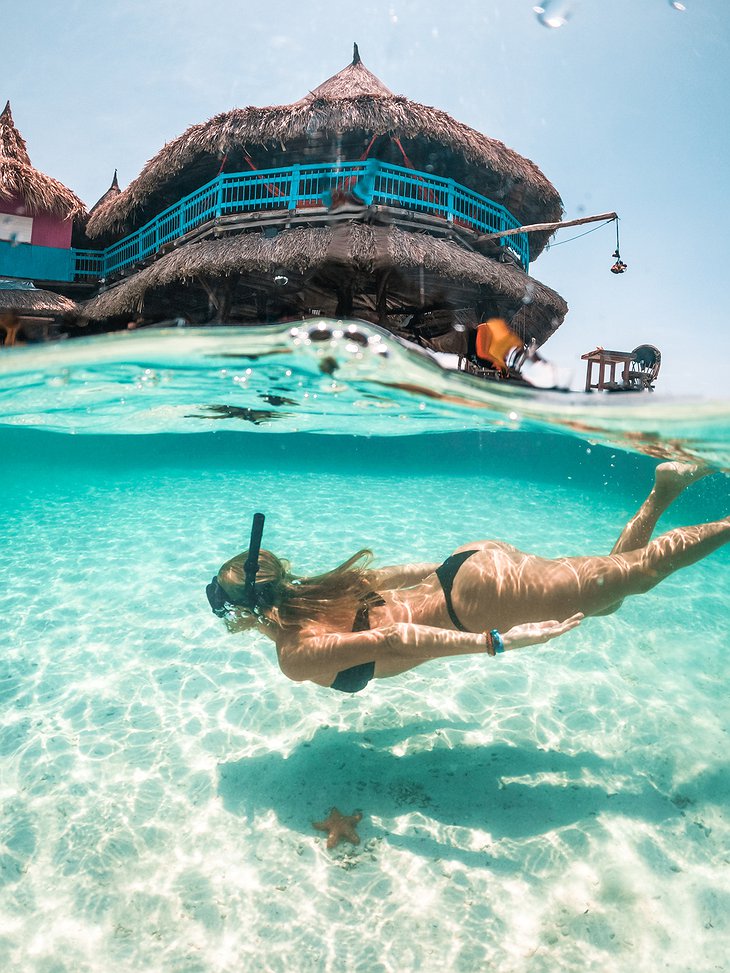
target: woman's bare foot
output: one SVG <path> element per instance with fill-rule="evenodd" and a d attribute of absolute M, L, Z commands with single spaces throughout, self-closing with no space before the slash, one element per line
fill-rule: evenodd
<path fill-rule="evenodd" d="M 693 482 L 711 474 L 713 470 L 708 467 L 673 461 L 659 464 L 655 471 L 655 483 L 653 492 L 665 502 L 670 502 L 681 494 L 683 490 Z"/>

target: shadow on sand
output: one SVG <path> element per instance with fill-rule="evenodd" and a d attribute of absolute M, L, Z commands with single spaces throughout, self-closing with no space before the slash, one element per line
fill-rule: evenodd
<path fill-rule="evenodd" d="M 526 839 L 575 825 L 574 839 L 595 828 L 598 815 L 629 817 L 652 823 L 682 816 L 685 805 L 660 792 L 646 777 L 636 777 L 634 769 L 587 752 L 574 755 L 502 744 L 486 747 L 457 742 L 459 737 L 476 726 L 432 727 L 422 725 L 357 733 L 328 728 L 318 730 L 310 742 L 300 744 L 286 757 L 273 753 L 220 765 L 219 792 L 228 811 L 249 818 L 272 808 L 283 826 L 313 836 L 311 820 L 323 817 L 334 804 L 347 814 L 358 808 L 366 815 L 360 827 L 361 838 L 387 837 L 387 842 L 423 855 L 461 860 L 470 865 L 492 865 L 488 850 L 472 852 L 452 846 L 447 833 L 439 841 L 432 833 L 452 826 L 489 832 L 493 841 Z M 371 821 L 372 817 L 392 819 L 414 812 L 421 814 L 411 834 L 385 834 Z M 392 751 L 414 734 L 422 747 L 400 755 Z"/>

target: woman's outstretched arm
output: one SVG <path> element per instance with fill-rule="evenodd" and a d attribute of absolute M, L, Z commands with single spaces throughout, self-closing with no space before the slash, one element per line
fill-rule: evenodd
<path fill-rule="evenodd" d="M 435 571 L 439 563 L 417 563 L 419 564 L 397 565 L 368 570 L 368 577 L 375 591 L 380 591 L 408 587 L 418 584 Z"/>
<path fill-rule="evenodd" d="M 422 661 L 444 657 L 487 652 L 487 638 L 485 634 L 448 630 L 436 627 L 399 622 L 368 631 L 351 633 L 335 633 L 312 637 L 282 647 L 279 654 L 279 664 L 285 675 L 298 682 L 370 661 L 402 659 Z M 506 651 L 546 642 L 575 628 L 584 617 L 580 612 L 563 621 L 551 620 L 517 625 L 501 636 Z"/>

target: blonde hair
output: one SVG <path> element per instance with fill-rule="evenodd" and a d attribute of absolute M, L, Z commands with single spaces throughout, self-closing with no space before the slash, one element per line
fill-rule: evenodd
<path fill-rule="evenodd" d="M 257 606 L 264 615 L 282 628 L 302 628 L 312 621 L 324 622 L 335 630 L 343 628 L 348 631 L 358 607 L 371 588 L 367 569 L 373 557 L 371 550 L 362 549 L 332 570 L 313 576 L 297 576 L 292 573 L 290 563 L 261 548 L 258 558 L 259 567 L 256 577 Z M 218 582 L 234 604 L 245 604 L 245 576 L 244 567 L 249 551 L 244 551 L 225 563 L 218 571 Z M 235 618 L 229 622 L 229 630 L 236 631 Z"/>

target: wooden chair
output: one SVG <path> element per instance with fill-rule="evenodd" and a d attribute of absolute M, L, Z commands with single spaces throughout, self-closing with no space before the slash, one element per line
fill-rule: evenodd
<path fill-rule="evenodd" d="M 632 352 L 625 387 L 631 389 L 639 389 L 648 390 L 653 389 L 660 369 L 661 361 L 661 353 L 655 346 L 645 344 L 636 347 Z"/>
<path fill-rule="evenodd" d="M 2 346 L 9 347 L 15 345 L 18 332 L 21 326 L 20 318 L 13 312 L 0 314 L 0 332 L 3 338 Z"/>

